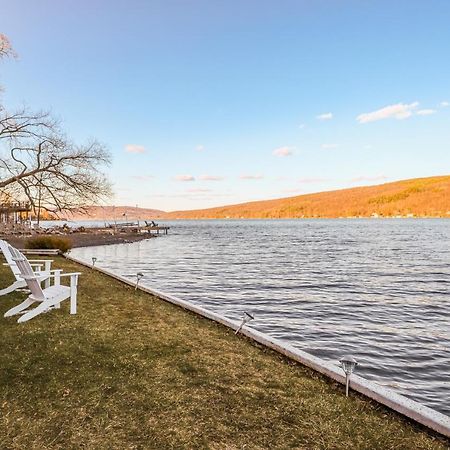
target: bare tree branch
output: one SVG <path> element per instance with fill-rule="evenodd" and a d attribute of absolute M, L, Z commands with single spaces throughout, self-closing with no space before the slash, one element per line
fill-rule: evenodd
<path fill-rule="evenodd" d="M 46 113 L 31 114 L 25 111 L 9 115 L 4 111 L 0 121 L 0 191 L 7 189 L 16 191 L 19 186 L 24 197 L 34 206 L 39 205 L 47 210 L 60 211 L 84 207 L 102 200 L 111 194 L 111 187 L 101 170 L 110 164 L 110 154 L 104 145 L 94 140 L 85 145 L 77 145 L 70 141 L 61 131 L 58 124 Z"/>
<path fill-rule="evenodd" d="M 110 164 L 110 154 L 104 145 L 95 140 L 83 145 L 77 145 L 70 140 L 62 130 L 59 123 L 46 111 L 32 112 L 25 107 L 12 113 L 8 111 L 0 103 L 0 198 L 27 199 L 34 208 L 40 208 L 52 211 L 60 211 L 83 208 L 96 203 L 111 195 L 111 186 L 101 170 Z M 0 32 L 0 58 L 16 56 L 8 38 Z"/>

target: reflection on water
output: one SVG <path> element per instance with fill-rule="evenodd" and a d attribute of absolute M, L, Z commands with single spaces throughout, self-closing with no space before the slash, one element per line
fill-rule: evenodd
<path fill-rule="evenodd" d="M 98 258 L 96 265 L 111 269 L 123 275 L 133 277 L 138 271 L 145 274 L 142 283 L 201 305 L 236 319 L 246 310 L 257 316 L 251 326 L 322 358 L 336 362 L 343 354 L 353 354 L 359 362 L 357 373 L 393 388 L 401 393 L 449 415 L 450 409 L 450 220 L 396 220 L 379 220 L 176 221 L 171 223 L 171 233 L 167 236 L 138 243 L 72 250 L 74 255 L 90 262 L 93 255 Z"/>

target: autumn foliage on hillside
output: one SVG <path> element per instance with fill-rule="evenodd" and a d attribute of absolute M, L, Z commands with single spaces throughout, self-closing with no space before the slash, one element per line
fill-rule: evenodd
<path fill-rule="evenodd" d="M 165 218 L 205 219 L 210 218 L 315 218 L 362 217 L 393 217 L 397 216 L 432 217 L 450 217 L 450 176 L 438 176 L 440 177 L 421 178 L 399 181 L 376 186 L 362 187 L 304 195 L 267 201 L 260 201 L 200 210 L 184 211 L 178 211 L 166 214 Z"/>

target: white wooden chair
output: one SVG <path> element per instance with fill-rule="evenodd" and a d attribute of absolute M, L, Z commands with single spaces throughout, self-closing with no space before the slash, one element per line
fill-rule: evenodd
<path fill-rule="evenodd" d="M 17 265 L 14 261 L 11 253 L 9 244 L 5 241 L 0 239 L 0 248 L 6 260 L 4 264 L 10 267 L 16 279 L 10 286 L 0 290 L 0 296 L 8 294 L 18 289 L 24 288 L 28 287 L 25 281 L 21 276 L 20 271 Z M 34 273 L 40 276 L 41 280 L 39 281 L 44 281 L 45 287 L 50 287 L 50 277 L 52 260 L 27 260 L 33 268 Z"/>
<path fill-rule="evenodd" d="M 76 314 L 77 310 L 77 284 L 80 273 L 63 273 L 59 270 L 53 271 L 56 272 L 49 277 L 54 279 L 54 284 L 46 288 L 42 289 L 40 282 L 39 276 L 34 273 L 30 264 L 26 258 L 15 248 L 9 246 L 13 259 L 20 271 L 22 277 L 25 281 L 31 293 L 25 301 L 7 311 L 4 315 L 4 318 L 25 312 L 18 320 L 19 323 L 25 322 L 44 312 L 55 308 L 59 308 L 62 301 L 70 298 L 70 314 Z M 60 278 L 65 276 L 70 276 L 70 286 L 65 286 L 60 284 Z M 41 303 L 35 309 L 23 312 L 35 303 Z"/>

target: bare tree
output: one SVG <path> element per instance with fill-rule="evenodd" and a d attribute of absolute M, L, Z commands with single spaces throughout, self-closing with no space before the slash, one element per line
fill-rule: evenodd
<path fill-rule="evenodd" d="M 36 208 L 56 212 L 75 209 L 82 209 L 97 202 L 110 195 L 111 187 L 101 170 L 110 163 L 110 155 L 105 146 L 94 140 L 85 145 L 77 145 L 69 140 L 62 132 L 58 124 L 46 113 L 30 114 L 25 110 L 9 115 L 3 110 L 0 117 L 0 191 L 20 193 Z"/>
<path fill-rule="evenodd" d="M 110 152 L 95 139 L 85 145 L 77 145 L 65 136 L 58 122 L 47 112 L 34 113 L 24 108 L 10 114 L 0 103 L 0 197 L 28 200 L 36 211 L 43 209 L 54 213 L 76 209 L 83 209 L 102 200 L 111 195 L 111 186 L 102 172 L 102 168 L 110 164 Z M 7 37 L 0 33 L 0 58 L 16 55 Z"/>

